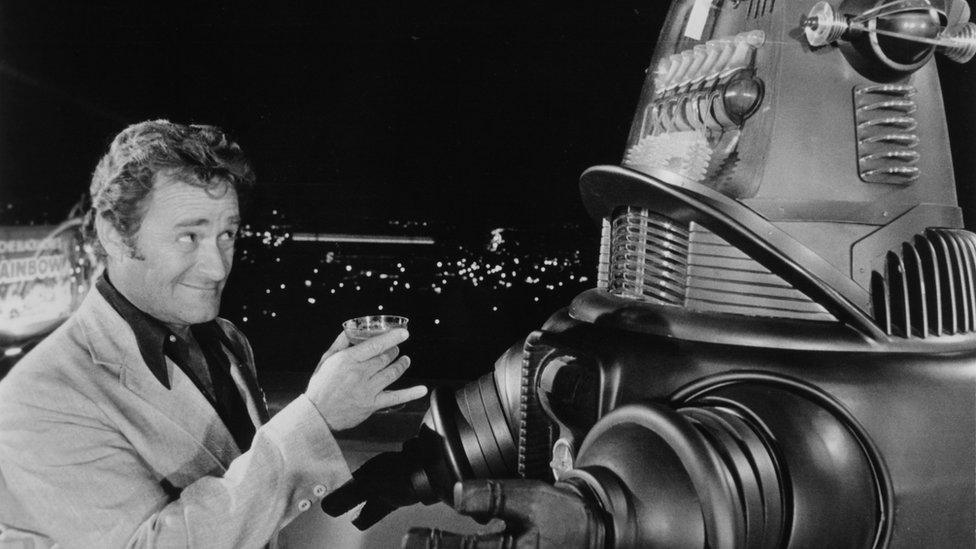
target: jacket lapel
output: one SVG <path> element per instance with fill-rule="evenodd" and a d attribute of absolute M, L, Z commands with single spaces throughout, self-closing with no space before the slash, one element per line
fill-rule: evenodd
<path fill-rule="evenodd" d="M 244 397 L 248 412 L 256 429 L 268 421 L 269 417 L 266 400 L 254 374 L 253 359 L 242 344 L 225 332 L 225 327 L 221 326 L 216 328 L 216 335 L 231 358 L 230 363 L 230 373 L 240 393 Z"/>
<path fill-rule="evenodd" d="M 167 359 L 167 368 L 172 387 L 168 390 L 153 375 L 139 353 L 134 333 L 125 322 L 97 291 L 90 291 L 85 301 L 76 313 L 86 332 L 94 363 L 113 366 L 119 371 L 120 384 L 158 412 L 158 417 L 163 418 L 173 427 L 174 434 L 185 440 L 187 444 L 200 448 L 224 470 L 240 452 L 231 434 L 210 404 L 183 371 Z M 171 448 L 159 450 L 171 452 Z"/>

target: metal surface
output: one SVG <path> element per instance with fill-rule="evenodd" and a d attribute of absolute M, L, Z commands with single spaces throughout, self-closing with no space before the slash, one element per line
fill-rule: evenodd
<path fill-rule="evenodd" d="M 686 307 L 691 310 L 707 312 L 722 312 L 758 316 L 826 321 L 837 320 L 827 310 L 759 263 L 707 229 L 692 221 L 690 235 Z"/>
<path fill-rule="evenodd" d="M 865 289 L 857 285 L 844 273 L 789 235 L 739 203 L 709 188 L 664 171 L 655 171 L 645 174 L 617 167 L 604 166 L 588 169 L 581 178 L 581 195 L 592 217 L 599 218 L 611 213 L 619 203 L 650 208 L 677 221 L 695 222 L 709 229 L 822 306 L 835 317 L 858 328 L 871 338 L 880 339 L 884 337 L 871 318 L 870 295 Z"/>
<path fill-rule="evenodd" d="M 854 91 L 854 101 L 858 156 L 858 170 L 863 181 L 873 183 L 908 184 L 918 180 L 920 173 L 918 166 L 919 153 L 915 150 L 920 140 L 916 132 L 917 123 L 914 117 L 917 107 L 914 98 L 918 91 L 911 85 L 884 84 L 855 86 Z"/>
<path fill-rule="evenodd" d="M 974 284 L 974 271 L 976 267 L 976 236 L 966 231 L 938 229 L 930 229 L 923 235 L 917 235 L 900 248 L 887 253 L 885 269 L 873 273 L 874 294 L 876 315 L 889 334 L 907 338 L 940 336 L 973 332 L 976 328 L 976 288 Z"/>
<path fill-rule="evenodd" d="M 817 320 L 834 320 L 833 316 L 781 278 L 721 238 L 694 222 L 680 224 L 660 214 L 651 213 L 647 208 L 627 207 L 615 213 L 609 240 L 610 253 L 601 260 L 600 269 L 609 272 L 607 288 L 612 295 L 641 301 L 680 306 L 699 311 L 731 312 L 754 315 Z"/>
<path fill-rule="evenodd" d="M 609 272 L 608 290 L 618 296 L 666 304 L 683 305 L 685 300 L 688 254 L 688 229 L 663 216 L 651 213 L 645 208 L 625 208 L 614 216 L 610 236 L 609 255 L 605 269 Z"/>
<path fill-rule="evenodd" d="M 911 43 L 932 46 L 953 61 L 960 63 L 968 62 L 976 53 L 976 24 L 969 22 L 969 9 L 964 0 L 951 1 L 948 9 L 943 9 L 938 3 L 927 0 L 904 0 L 879 3 L 874 7 L 857 12 L 858 3 L 847 3 L 852 12 L 838 13 L 825 1 L 818 2 L 810 11 L 803 24 L 807 41 L 813 47 L 822 47 L 845 38 L 855 39 L 859 32 L 868 35 L 873 48 L 879 59 L 891 68 L 910 72 L 924 65 L 928 58 L 922 49 L 923 58 L 907 65 L 891 59 L 883 50 L 878 37 L 888 37 Z M 946 19 L 946 27 L 938 27 L 935 21 L 935 13 Z M 886 25 L 898 30 L 882 27 Z"/>

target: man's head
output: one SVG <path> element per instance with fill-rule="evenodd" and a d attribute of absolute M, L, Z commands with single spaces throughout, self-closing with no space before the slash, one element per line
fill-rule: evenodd
<path fill-rule="evenodd" d="M 141 123 L 128 127 L 115 138 L 94 172 L 90 189 L 92 200 L 92 216 L 95 250 L 105 259 L 109 275 L 116 288 L 138 308 L 167 323 L 175 325 L 195 324 L 213 319 L 218 313 L 221 293 L 232 264 L 235 238 L 240 221 L 239 202 L 253 186 L 254 175 L 239 146 L 228 139 L 220 129 L 212 126 L 188 126 L 160 120 Z"/>

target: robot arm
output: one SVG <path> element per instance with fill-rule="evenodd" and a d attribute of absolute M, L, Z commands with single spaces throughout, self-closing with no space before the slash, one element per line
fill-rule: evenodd
<path fill-rule="evenodd" d="M 348 483 L 325 498 L 322 503 L 323 510 L 331 516 L 340 516 L 360 504 L 366 502 L 354 524 L 361 529 L 368 528 L 399 507 L 419 503 L 454 502 L 454 484 L 463 480 L 482 478 L 517 478 L 519 467 L 518 429 L 524 414 L 520 408 L 521 374 L 523 363 L 523 346 L 519 343 L 497 361 L 494 371 L 454 392 L 442 387 L 432 391 L 429 409 L 416 437 L 406 441 L 400 451 L 379 454 L 359 468 Z M 547 441 L 541 445 L 535 444 L 530 448 L 549 452 Z"/>
<path fill-rule="evenodd" d="M 334 517 L 366 502 L 354 524 L 364 530 L 400 506 L 447 501 L 460 513 L 482 521 L 502 519 L 504 532 L 466 537 L 430 529 L 413 529 L 405 539 L 405 548 L 495 547 L 585 549 L 596 547 L 782 547 L 788 540 L 803 546 L 870 546 L 877 537 L 884 537 L 890 515 L 890 490 L 880 456 L 859 424 L 829 395 L 806 383 L 777 374 L 741 373 L 712 376 L 677 389 L 681 366 L 666 357 L 670 351 L 639 336 L 615 335 L 604 344 L 625 356 L 639 354 L 648 359 L 640 383 L 658 379 L 667 395 L 654 395 L 653 391 L 614 389 L 616 363 L 579 352 L 566 342 L 593 344 L 565 334 L 533 332 L 519 352 L 511 351 L 496 363 L 496 371 L 453 393 L 438 388 L 418 436 L 406 442 L 401 452 L 380 454 L 354 473 L 353 480 L 323 500 L 323 509 Z M 517 422 L 517 428 L 499 436 L 493 428 Z M 730 364 L 750 357 L 729 355 Z M 496 467 L 507 467 L 507 476 L 494 473 Z"/>

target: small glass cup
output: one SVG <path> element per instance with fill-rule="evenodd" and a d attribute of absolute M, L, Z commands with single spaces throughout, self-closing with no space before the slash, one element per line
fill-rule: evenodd
<path fill-rule="evenodd" d="M 353 345 L 360 343 L 369 338 L 396 328 L 407 328 L 409 320 L 407 317 L 392 315 L 373 315 L 354 318 L 343 322 L 342 327 L 349 341 Z"/>

